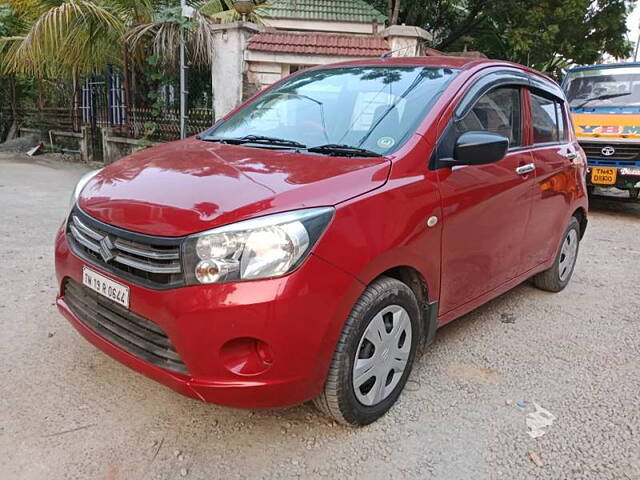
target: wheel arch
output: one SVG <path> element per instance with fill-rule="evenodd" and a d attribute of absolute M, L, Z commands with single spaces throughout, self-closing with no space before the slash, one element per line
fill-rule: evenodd
<path fill-rule="evenodd" d="M 580 240 L 584 237 L 586 230 L 588 222 L 586 210 L 582 207 L 578 207 L 571 215 L 577 219 L 580 226 Z"/>
<path fill-rule="evenodd" d="M 425 344 L 431 343 L 434 339 L 437 328 L 438 320 L 438 302 L 429 302 L 429 286 L 426 279 L 416 268 L 406 265 L 401 265 L 389 268 L 376 277 L 372 282 L 379 278 L 384 276 L 393 278 L 405 284 L 411 289 L 415 296 L 419 306 L 421 314 L 421 335 Z"/>

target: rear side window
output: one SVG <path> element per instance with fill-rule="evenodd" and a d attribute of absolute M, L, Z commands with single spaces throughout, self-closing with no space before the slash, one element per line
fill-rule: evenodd
<path fill-rule="evenodd" d="M 565 112 L 565 107 L 563 102 L 556 102 L 556 112 L 558 120 L 559 140 L 562 142 L 568 140 L 568 133 Z"/>
<path fill-rule="evenodd" d="M 563 107 L 562 102 L 535 94 L 531 92 L 531 103 L 533 127 L 533 140 L 534 144 L 556 143 L 566 140 L 568 135 L 566 120 Z"/>
<path fill-rule="evenodd" d="M 490 91 L 480 97 L 474 106 L 465 117 L 457 122 L 456 127 L 459 134 L 471 131 L 487 131 L 499 134 L 508 138 L 510 142 L 510 147 L 520 146 L 522 139 L 520 90 L 518 87 L 501 87 Z"/>

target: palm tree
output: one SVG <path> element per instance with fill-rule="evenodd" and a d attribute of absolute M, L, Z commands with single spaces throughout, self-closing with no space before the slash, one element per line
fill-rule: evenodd
<path fill-rule="evenodd" d="M 160 60 L 162 69 L 167 72 L 176 72 L 181 28 L 186 30 L 187 50 L 190 62 L 193 66 L 207 68 L 213 58 L 215 25 L 241 19 L 232 0 L 191 0 L 190 5 L 195 8 L 195 15 L 189 19 L 184 18 L 176 0 L 1 0 L 3 5 L 10 5 L 18 20 L 11 36 L 0 37 L 0 74 L 19 75 L 39 79 L 72 79 L 72 92 L 78 92 L 79 78 L 104 70 L 109 65 L 121 67 L 126 104 L 131 107 L 136 103 L 130 93 L 136 91 L 138 96 L 153 84 L 145 85 L 150 54 Z M 257 22 L 263 0 L 253 0 L 260 7 L 247 18 Z M 79 99 L 76 94 L 72 111 L 76 111 Z"/>
<path fill-rule="evenodd" d="M 233 9 L 233 0 L 212 0 L 191 2 L 196 9 L 195 17 L 186 21 L 174 1 L 166 0 L 3 0 L 13 8 L 24 27 L 20 34 L 0 39 L 0 54 L 2 58 L 2 71 L 40 78 L 58 78 L 88 74 L 102 69 L 109 64 L 122 65 L 127 63 L 128 52 L 137 50 L 150 39 L 156 52 L 168 63 L 173 62 L 176 56 L 179 33 L 182 26 L 187 26 L 188 49 L 192 63 L 197 64 L 207 63 L 213 54 L 212 27 L 217 23 L 236 20 L 240 16 Z"/>
<path fill-rule="evenodd" d="M 161 58 L 165 66 L 172 67 L 177 66 L 181 26 L 187 26 L 187 46 L 191 63 L 196 66 L 205 66 L 210 64 L 214 52 L 213 39 L 215 32 L 215 25 L 221 23 L 229 23 L 243 19 L 242 15 L 235 10 L 234 0 L 197 0 L 190 3 L 195 9 L 193 18 L 186 20 L 182 16 L 179 8 L 167 6 L 161 10 L 147 23 L 142 23 L 129 29 L 125 36 L 128 45 L 134 50 L 138 50 L 145 45 L 151 45 L 153 54 Z M 256 6 L 246 17 L 247 20 L 260 24 L 262 11 L 267 8 L 264 0 L 252 0 Z"/>
<path fill-rule="evenodd" d="M 7 72 L 21 74 L 38 78 L 52 78 L 89 72 L 110 63 L 118 63 L 120 56 L 120 40 L 126 29 L 127 16 L 134 12 L 127 12 L 127 3 L 147 4 L 146 0 L 141 2 L 125 1 L 92 2 L 87 0 L 54 1 L 50 0 L 8 0 L 25 26 L 22 34 L 3 39 L 4 49 L 3 70 Z"/>

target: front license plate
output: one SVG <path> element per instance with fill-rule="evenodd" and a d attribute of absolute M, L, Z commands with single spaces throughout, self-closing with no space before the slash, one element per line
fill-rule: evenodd
<path fill-rule="evenodd" d="M 83 267 L 83 284 L 92 290 L 109 299 L 129 309 L 129 287 L 114 281 L 86 267 Z"/>
<path fill-rule="evenodd" d="M 592 184 L 607 185 L 615 185 L 617 178 L 617 169 L 612 167 L 592 167 L 591 180 Z"/>

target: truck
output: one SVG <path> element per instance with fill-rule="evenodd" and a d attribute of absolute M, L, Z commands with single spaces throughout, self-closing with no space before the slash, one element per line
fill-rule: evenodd
<path fill-rule="evenodd" d="M 570 68 L 561 84 L 566 93 L 578 140 L 588 158 L 587 183 L 589 192 L 593 193 L 596 187 L 605 188 L 613 187 L 628 192 L 630 198 L 638 200 L 640 189 L 640 63 L 628 63 L 603 64 Z"/>

